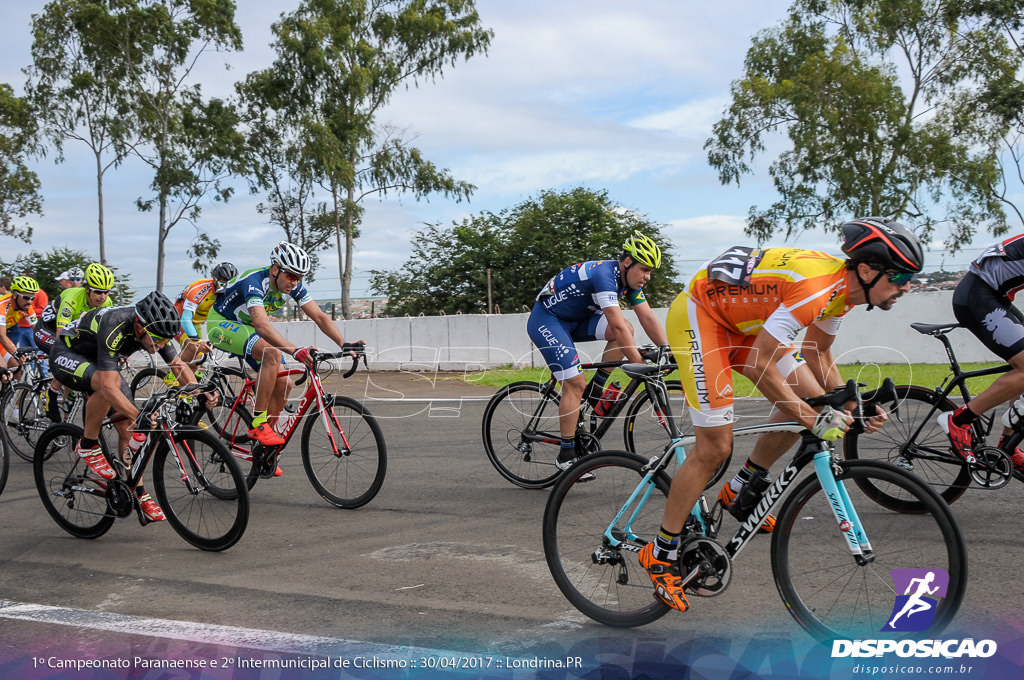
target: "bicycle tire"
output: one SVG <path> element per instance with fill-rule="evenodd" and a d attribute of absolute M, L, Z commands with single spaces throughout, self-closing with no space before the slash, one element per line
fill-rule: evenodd
<path fill-rule="evenodd" d="M 365 505 L 379 493 L 385 479 L 387 468 L 387 452 L 383 434 L 376 420 L 363 404 L 349 397 L 335 396 L 325 404 L 325 412 L 308 415 L 303 428 L 301 443 L 301 457 L 306 474 L 317 493 L 329 503 L 339 508 L 352 509 Z M 346 444 L 342 453 L 336 453 L 335 445 Z"/>
<path fill-rule="evenodd" d="M 130 381 L 129 388 L 133 398 L 134 403 L 138 406 L 142 404 L 151 396 L 155 393 L 163 392 L 167 386 L 164 380 L 168 373 L 167 368 L 147 367 L 134 373 Z"/>
<path fill-rule="evenodd" d="M 224 424 L 245 380 L 245 373 L 238 368 L 218 366 L 208 372 L 205 377 L 214 383 L 219 397 L 217 405 L 213 407 L 203 407 L 203 422 L 224 439 L 228 438 L 224 433 Z M 237 439 L 239 433 L 235 432 L 231 436 Z M 199 424 L 195 419 L 192 424 Z M 246 431 L 248 428 L 248 423 L 246 423 Z"/>
<path fill-rule="evenodd" d="M 252 457 L 253 440 L 247 436 L 252 417 L 244 406 L 238 405 L 228 410 L 228 415 L 212 416 L 208 408 L 197 408 L 193 413 L 191 424 L 200 428 L 209 430 L 220 438 L 235 458 L 245 478 L 247 489 L 252 490 L 260 477 L 256 462 Z M 220 423 L 219 427 L 215 425 L 211 427 L 210 423 Z"/>
<path fill-rule="evenodd" d="M 236 461 L 219 438 L 204 430 L 190 426 L 180 426 L 172 431 L 173 442 L 178 455 L 174 455 L 167 436 L 158 439 L 153 457 L 153 480 L 156 497 L 169 523 L 181 537 L 194 546 L 207 551 L 223 551 L 236 544 L 245 532 L 249 515 L 249 499 L 245 481 Z M 195 493 L 183 481 L 176 462 L 180 458 L 185 467 Z"/>
<path fill-rule="evenodd" d="M 963 538 L 949 507 L 934 490 L 910 474 L 888 463 L 856 460 L 839 462 L 839 480 L 848 481 L 865 480 L 868 484 L 845 484 L 874 551 L 874 560 L 861 567 L 851 555 L 817 475 L 804 479 L 784 502 L 777 519 L 771 546 L 771 561 L 774 578 L 782 600 L 799 625 L 820 641 L 921 635 L 931 637 L 943 631 L 958 611 L 967 583 L 967 556 Z M 934 618 L 926 630 L 907 633 L 882 631 L 895 612 L 897 591 L 889 573 L 893 569 L 943 569 L 949 574 L 948 590 L 933 610 Z M 924 510 L 916 515 L 895 512 L 869 500 L 865 490 L 882 484 L 902 487 L 904 495 L 914 497 Z"/>
<path fill-rule="evenodd" d="M 562 476 L 548 498 L 543 517 L 543 543 L 546 561 L 558 588 L 574 607 L 595 621 L 614 627 L 635 627 L 650 623 L 665 615 L 671 608 L 656 597 L 653 584 L 637 558 L 641 545 L 654 539 L 662 518 L 670 484 L 668 476 L 661 472 L 650 480 L 654 488 L 632 525 L 635 530 L 650 531 L 647 538 L 629 542 L 631 549 L 611 549 L 604 538 L 604 533 L 619 509 L 617 503 L 628 498 L 646 474 L 642 469 L 647 460 L 626 451 L 607 451 L 585 457 Z M 594 558 L 599 550 L 607 559 L 604 563 Z M 580 482 L 581 477 L 592 474 L 594 479 Z"/>
<path fill-rule="evenodd" d="M 6 441 L 6 432 L 0 432 L 0 493 L 1 495 L 6 485 L 9 473 L 9 448 Z"/>
<path fill-rule="evenodd" d="M 43 386 L 26 383 L 14 384 L 7 394 L 3 406 L 3 420 L 11 449 L 19 458 L 31 463 L 34 458 L 35 447 L 43 431 L 52 424 L 46 415 L 41 403 Z"/>
<path fill-rule="evenodd" d="M 558 438 L 549 443 L 537 441 L 525 442 L 522 438 L 523 433 L 542 401 L 546 402 L 540 414 L 541 430 L 559 436 L 558 411 L 559 397 L 557 393 L 545 398 L 543 394 L 544 385 L 531 381 L 518 381 L 505 386 L 492 396 L 485 408 L 482 423 L 482 436 L 485 451 L 490 462 L 503 477 L 518 486 L 528 489 L 539 489 L 549 487 L 557 481 L 562 471 L 555 465 L 560 446 Z"/>
<path fill-rule="evenodd" d="M 916 386 L 901 385 L 895 388 L 899 403 L 900 420 L 892 418 L 876 433 L 850 432 L 844 439 L 844 455 L 847 460 L 874 460 L 893 463 L 900 459 L 903 451 L 908 451 L 913 468 L 912 473 L 922 482 L 934 488 L 947 503 L 952 504 L 969 488 L 972 482 L 968 468 L 950 455 L 948 461 L 923 459 L 913 455 L 921 447 L 942 451 L 948 450 L 948 438 L 934 419 L 925 424 L 917 438 L 909 445 L 912 434 L 932 410 L 933 405 L 937 405 L 938 413 L 955 410 L 955 405 L 948 399 L 940 400 L 934 390 Z M 862 479 L 856 482 L 873 501 L 891 510 L 906 513 L 920 513 L 925 509 L 913 499 L 899 495 L 897 490 L 884 487 L 866 487 L 872 480 Z"/>
<path fill-rule="evenodd" d="M 36 487 L 45 509 L 58 525 L 68 533 L 79 538 L 92 539 L 100 537 L 110 529 L 116 518 L 108 509 L 105 487 L 106 482 L 93 473 L 74 449 L 83 434 L 82 429 L 72 424 L 55 424 L 46 430 L 40 437 L 36 447 L 33 463 L 33 473 Z M 109 451 L 104 451 L 109 459 Z"/>

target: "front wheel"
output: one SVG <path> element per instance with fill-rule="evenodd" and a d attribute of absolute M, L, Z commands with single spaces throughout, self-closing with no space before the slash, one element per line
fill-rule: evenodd
<path fill-rule="evenodd" d="M 316 491 L 327 501 L 337 507 L 351 509 L 361 507 L 373 499 L 380 490 L 386 474 L 387 456 L 384 439 L 377 421 L 361 403 L 347 397 L 336 396 L 329 400 L 322 412 L 308 415 L 302 432 L 301 455 L 306 474 Z"/>
<path fill-rule="evenodd" d="M 0 494 L 2 494 L 8 478 L 9 470 L 9 455 L 6 440 L 6 436 L 0 431 Z"/>
<path fill-rule="evenodd" d="M 244 533 L 249 515 L 249 498 L 244 478 L 235 459 L 219 439 L 207 431 L 187 426 L 180 426 L 171 432 L 172 440 L 163 435 L 157 441 L 153 459 L 153 479 L 155 495 L 172 527 L 189 543 L 203 550 L 214 551 L 226 550 L 238 542 Z"/>
<path fill-rule="evenodd" d="M 488 458 L 497 471 L 506 479 L 523 488 L 532 489 L 545 488 L 555 483 L 562 471 L 556 467 L 556 459 L 560 449 L 560 434 L 558 414 L 559 395 L 555 392 L 547 393 L 547 385 L 531 381 L 518 381 L 505 386 L 492 396 L 485 408 L 482 423 L 483 445 Z"/>
<path fill-rule="evenodd" d="M 573 606 L 592 619 L 606 625 L 618 627 L 633 627 L 647 624 L 665 615 L 671 608 L 656 597 L 652 581 L 637 559 L 643 545 L 655 539 L 665 507 L 670 481 L 663 472 L 649 480 L 640 509 L 632 508 L 622 517 L 621 523 L 632 517 L 631 530 L 644 533 L 640 536 L 627 535 L 625 528 L 619 525 L 609 528 L 624 501 L 629 498 L 646 474 L 642 469 L 648 461 L 628 452 L 616 451 L 587 456 L 563 474 L 548 498 L 543 519 L 543 546 L 548 567 L 558 587 Z"/>
<path fill-rule="evenodd" d="M 254 441 L 247 436 L 252 418 L 248 410 L 242 404 L 229 404 L 226 409 L 219 405 L 212 410 L 204 406 L 194 409 L 191 425 L 212 432 L 221 439 L 236 460 L 245 477 L 247 488 L 251 490 L 260 477 L 260 468 L 253 456 Z"/>
<path fill-rule="evenodd" d="M 42 391 L 34 386 L 26 383 L 14 384 L 6 393 L 2 401 L 3 421 L 11 451 L 27 462 L 33 462 L 35 448 L 41 434 L 51 424 L 42 405 Z"/>
<path fill-rule="evenodd" d="M 140 370 L 133 375 L 129 384 L 129 388 L 136 406 L 141 406 L 153 394 L 165 391 L 169 385 L 165 382 L 168 373 L 167 369 L 153 366 Z M 171 384 L 178 385 L 177 380 L 173 379 Z"/>
<path fill-rule="evenodd" d="M 76 452 L 75 448 L 83 433 L 82 429 L 72 424 L 58 424 L 49 428 L 40 436 L 36 446 L 33 464 L 33 470 L 36 487 L 45 509 L 61 528 L 73 536 L 91 539 L 99 537 L 106 533 L 115 521 L 115 515 L 109 511 L 106 498 L 107 482 L 92 472 Z"/>
<path fill-rule="evenodd" d="M 932 390 L 921 387 L 901 385 L 897 387 L 898 418 L 892 415 L 884 427 L 874 433 L 850 432 L 844 439 L 844 455 L 849 460 L 873 460 L 891 463 L 914 474 L 919 480 L 933 488 L 949 505 L 957 500 L 971 484 L 969 468 L 949 453 L 950 441 L 935 420 L 940 413 L 955 410 L 955 405 L 947 399 L 942 399 Z M 873 480 L 861 478 L 856 482 L 873 501 L 891 510 L 908 513 L 919 513 L 925 510 L 914 498 L 902 495 L 902 488 L 886 486 L 864 486 L 874 484 Z"/>
<path fill-rule="evenodd" d="M 811 635 L 820 640 L 906 637 L 910 634 L 931 637 L 941 633 L 959 609 L 967 583 L 967 555 L 961 533 L 947 504 L 929 487 L 893 465 L 868 461 L 843 461 L 837 479 L 846 488 L 873 551 L 872 560 L 860 565 L 852 555 L 817 475 L 803 480 L 785 501 L 777 519 L 771 546 L 771 562 L 777 589 L 792 615 Z M 909 570 L 936 586 L 942 586 L 948 574 L 948 584 L 932 596 L 926 594 L 920 603 L 930 605 L 910 619 L 903 610 L 907 585 L 901 573 L 892 570 Z M 873 488 L 888 488 L 917 503 L 923 511 L 913 515 L 888 510 L 878 504 L 864 491 Z"/>

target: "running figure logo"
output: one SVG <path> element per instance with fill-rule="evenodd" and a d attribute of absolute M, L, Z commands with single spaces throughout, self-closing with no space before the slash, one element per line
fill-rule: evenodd
<path fill-rule="evenodd" d="M 895 569 L 890 572 L 895 584 L 896 597 L 891 617 L 881 631 L 895 631 L 914 632 L 926 630 L 934 619 L 939 600 L 946 595 L 949 578 L 948 573 L 941 569 Z"/>

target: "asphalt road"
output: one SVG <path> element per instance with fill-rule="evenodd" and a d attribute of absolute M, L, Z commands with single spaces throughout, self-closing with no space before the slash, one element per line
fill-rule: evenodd
<path fill-rule="evenodd" d="M 511 485 L 494 472 L 482 450 L 479 430 L 484 401 L 493 389 L 466 386 L 456 380 L 430 380 L 405 374 L 364 374 L 346 383 L 343 393 L 364 398 L 381 423 L 388 445 L 389 463 L 383 490 L 369 505 L 357 510 L 335 510 L 318 497 L 303 473 L 296 440 L 282 456 L 283 477 L 260 481 L 253 490 L 250 522 L 243 540 L 225 553 L 205 553 L 189 546 L 165 523 L 140 527 L 133 518 L 119 520 L 107 535 L 92 541 L 69 537 L 44 513 L 33 484 L 30 465 L 16 458 L 0 504 L 3 547 L 0 557 L 0 678 L 16 666 L 23 671 L 42 647 L 72 656 L 93 653 L 97 646 L 159 654 L 219 655 L 222 626 L 249 630 L 223 644 L 281 651 L 339 650 L 351 641 L 379 650 L 411 649 L 454 650 L 464 654 L 552 658 L 578 653 L 608 659 L 657 656 L 666 650 L 727 665 L 755 648 L 767 655 L 782 645 L 801 658 L 814 646 L 791 619 L 778 596 L 768 564 L 769 540 L 758 538 L 735 562 L 732 586 L 715 599 L 694 599 L 689 613 L 673 613 L 642 629 L 609 629 L 587 619 L 566 601 L 551 579 L 544 558 L 539 529 L 547 491 L 527 491 Z M 1014 482 L 1000 491 L 971 490 L 953 506 L 970 549 L 970 588 L 951 632 L 978 638 L 997 628 L 1021 639 L 1024 593 L 1017 575 L 1024 535 L 1019 531 L 1022 486 Z M 764 402 L 744 402 L 740 414 L 764 412 Z M 180 622 L 180 628 L 151 628 L 153 619 Z M 747 452 L 739 447 L 732 464 L 741 465 Z"/>

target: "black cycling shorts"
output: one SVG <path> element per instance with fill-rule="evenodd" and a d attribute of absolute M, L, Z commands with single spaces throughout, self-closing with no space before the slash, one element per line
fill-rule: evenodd
<path fill-rule="evenodd" d="M 82 391 L 92 395 L 96 391 L 92 389 L 91 381 L 93 376 L 98 369 L 94 361 L 69 349 L 63 342 L 56 342 L 50 351 L 50 369 L 53 376 L 62 384 L 74 390 Z M 120 373 L 121 391 L 129 400 L 133 399 L 128 383 Z"/>
<path fill-rule="evenodd" d="M 952 303 L 955 317 L 962 326 L 968 329 L 990 350 L 1006 362 L 1024 350 L 1024 314 L 1005 296 L 997 292 L 976 275 L 969 272 L 961 281 L 955 290 Z"/>

